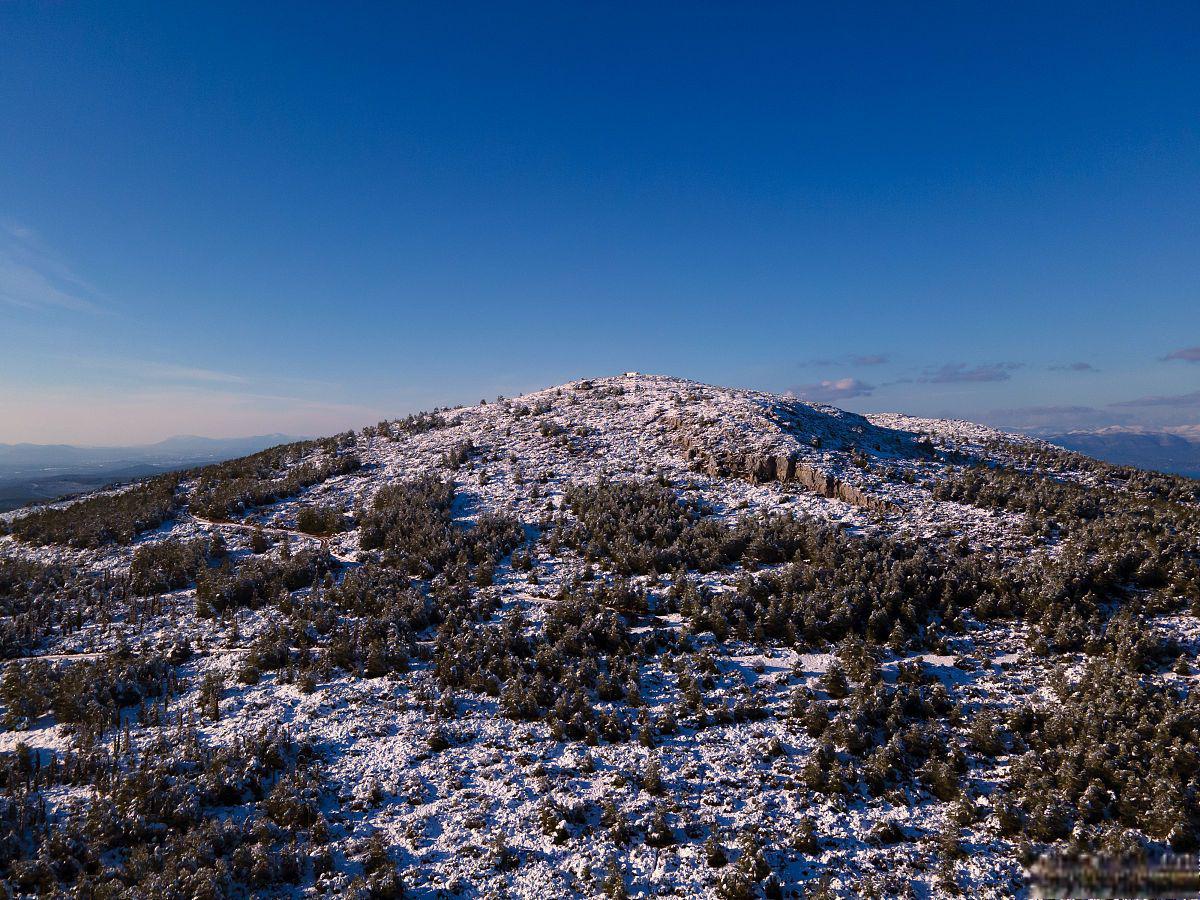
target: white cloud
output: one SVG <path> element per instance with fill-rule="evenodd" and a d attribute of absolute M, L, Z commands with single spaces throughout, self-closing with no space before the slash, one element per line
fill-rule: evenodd
<path fill-rule="evenodd" d="M 796 386 L 790 389 L 789 393 L 802 399 L 817 402 L 833 402 L 861 396 L 870 396 L 876 387 L 856 378 L 849 377 L 834 380 L 825 380 L 812 384 Z"/>

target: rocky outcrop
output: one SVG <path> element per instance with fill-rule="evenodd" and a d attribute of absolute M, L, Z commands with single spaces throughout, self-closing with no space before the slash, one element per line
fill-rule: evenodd
<path fill-rule="evenodd" d="M 798 460 L 793 453 L 764 450 L 754 450 L 745 452 L 708 450 L 691 438 L 682 438 L 686 455 L 694 470 L 716 478 L 738 477 L 760 484 L 774 481 L 797 484 L 814 493 L 861 507 L 882 512 L 892 508 L 890 503 L 867 494 L 860 488 Z"/>
<path fill-rule="evenodd" d="M 790 471 L 790 475 L 780 476 L 779 480 L 784 482 L 793 481 L 814 492 L 823 496 L 841 500 L 850 504 L 879 511 L 884 511 L 890 508 L 891 504 L 879 498 L 870 496 L 858 487 L 789 457 L 787 461 L 787 469 L 777 469 L 777 471 Z"/>
<path fill-rule="evenodd" d="M 806 466 L 797 466 L 797 480 L 824 496 L 835 498 L 854 505 L 883 512 L 891 508 L 891 504 L 887 501 L 868 495 L 858 487 Z"/>

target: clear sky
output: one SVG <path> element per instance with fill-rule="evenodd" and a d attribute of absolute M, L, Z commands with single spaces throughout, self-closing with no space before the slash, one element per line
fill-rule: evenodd
<path fill-rule="evenodd" d="M 795 393 L 851 408 L 959 416 L 1010 425 L 1200 422 L 1200 4 L 949 3 L 945 4 L 649 3 L 442 4 L 0 3 L 0 441 L 135 443 L 173 434 L 324 433 L 430 407 L 632 369 Z"/>

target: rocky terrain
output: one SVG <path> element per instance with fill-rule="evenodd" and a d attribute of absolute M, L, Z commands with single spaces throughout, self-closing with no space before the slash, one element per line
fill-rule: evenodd
<path fill-rule="evenodd" d="M 1142 858 L 1197 845 L 1200 706 L 1194 687 L 1200 606 L 1200 482 L 1125 469 L 966 422 L 855 414 L 780 396 L 631 373 L 398 420 L 0 518 L 0 630 L 3 792 L 0 876 L 13 895 L 121 896 L 820 897 L 1006 897 L 1028 893 L 1024 867 L 1039 854 L 1098 851 Z"/>

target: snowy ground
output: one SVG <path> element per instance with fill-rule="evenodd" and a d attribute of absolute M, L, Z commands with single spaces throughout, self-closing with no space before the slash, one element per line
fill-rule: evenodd
<path fill-rule="evenodd" d="M 203 725 L 204 738 L 217 744 L 276 722 L 320 750 L 330 788 L 327 807 L 338 852 L 347 856 L 368 833 L 382 831 L 413 896 L 595 897 L 613 859 L 618 861 L 632 896 L 700 896 L 712 893 L 716 876 L 694 835 L 761 829 L 785 896 L 800 896 L 826 875 L 830 890 L 843 896 L 937 896 L 929 842 L 948 817 L 951 805 L 934 800 L 872 800 L 815 794 L 796 784 L 815 742 L 786 713 L 789 694 L 799 685 L 817 689 L 830 655 L 730 642 L 711 648 L 718 665 L 717 691 L 731 702 L 756 694 L 771 714 L 759 722 L 679 729 L 651 751 L 633 742 L 593 746 L 553 740 L 542 723 L 517 723 L 499 716 L 495 699 L 463 692 L 456 696 L 460 717 L 439 724 L 419 699 L 433 677 L 419 659 L 408 674 L 368 680 L 339 672 L 307 695 L 268 672 L 256 686 L 238 686 L 231 675 L 220 722 Z M 981 456 L 985 445 L 1026 441 L 973 424 L 890 415 L 863 417 L 766 394 L 717 388 L 665 377 L 628 376 L 577 382 L 518 398 L 442 412 L 449 426 L 413 435 L 370 431 L 356 437 L 362 471 L 329 479 L 295 498 L 254 512 L 278 546 L 286 534 L 294 549 L 320 542 L 296 531 L 296 514 L 304 504 L 334 503 L 351 516 L 383 485 L 430 472 L 453 478 L 461 498 L 455 514 L 465 526 L 487 511 L 503 511 L 534 528 L 573 482 L 658 476 L 728 519 L 764 511 L 788 511 L 865 531 L 883 527 L 938 542 L 954 536 L 1019 560 L 1038 550 L 1021 531 L 1021 517 L 931 500 L 929 485 L 945 467 L 944 452 Z M 123 642 L 160 645 L 187 640 L 198 654 L 180 670 L 194 686 L 207 670 L 234 673 L 247 646 L 278 614 L 271 608 L 239 614 L 237 625 L 196 617 L 194 589 L 170 593 L 158 619 L 133 625 L 116 609 L 109 624 L 94 622 L 34 653 L 60 666 Z M 925 656 L 924 666 L 962 704 L 1024 696 L 1043 682 L 1042 664 L 1028 656 L 1019 628 L 976 625 L 943 656 Z M 884 514 L 805 491 L 796 485 L 711 477 L 695 471 L 678 437 L 689 428 L 710 442 L 787 452 L 894 505 Z M 955 867 L 958 883 L 969 896 L 1006 898 L 1023 890 L 1013 848 L 981 826 L 965 826 L 966 858 Z M 568 553 L 537 559 L 539 586 L 503 564 L 490 591 L 501 599 L 501 615 L 519 606 L 535 626 L 547 599 L 584 564 Z M 609 800 L 636 826 L 661 807 L 680 839 L 674 847 L 617 846 L 598 821 Z M 32 548 L 3 537 L 0 552 L 97 570 L 123 571 L 137 545 L 93 551 Z M 185 514 L 139 542 L 222 534 L 234 558 L 248 552 L 249 524 L 212 522 Z M 677 696 L 676 677 L 659 662 L 642 673 L 650 717 L 660 716 Z M 23 733 L 0 733 L 0 751 L 11 751 L 19 740 L 36 749 L 63 749 L 69 741 L 48 716 Z M 563 843 L 543 833 L 538 813 L 547 798 L 578 812 Z M 354 529 L 331 538 L 327 545 L 345 571 L 364 558 Z M 813 817 L 821 846 L 815 853 L 787 849 L 802 816 Z M 657 798 L 637 786 L 651 752 L 661 764 L 667 791 Z M 903 842 L 876 847 L 866 836 L 885 820 L 901 826 Z M 509 871 L 498 871 L 491 848 L 498 833 L 520 862 Z M 304 890 L 337 894 L 354 870 L 347 868 Z M 451 473 L 444 456 L 469 440 L 475 448 L 469 463 Z M 427 740 L 434 725 L 444 728 L 452 746 L 434 753 Z M 735 572 L 705 578 L 712 588 L 734 590 Z M 916 442 L 929 435 L 935 452 L 916 453 Z M 683 627 L 675 616 L 657 626 L 675 632 Z M 962 654 L 977 661 L 969 670 L 954 663 Z M 994 773 L 971 773 L 984 786 Z M 176 701 L 194 703 L 194 687 Z"/>

